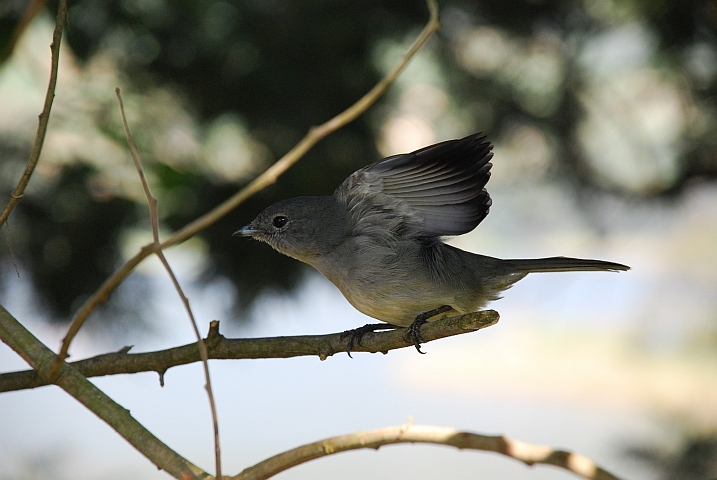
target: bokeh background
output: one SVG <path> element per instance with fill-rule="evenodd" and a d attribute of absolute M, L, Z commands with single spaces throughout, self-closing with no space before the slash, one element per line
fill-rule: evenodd
<path fill-rule="evenodd" d="M 259 243 L 230 237 L 272 201 L 297 195 L 328 194 L 352 171 L 381 157 L 482 130 L 495 145 L 491 214 L 475 231 L 450 241 L 467 250 L 507 258 L 565 255 L 618 261 L 634 267 L 629 273 L 533 274 L 491 306 L 502 314 L 499 324 L 482 332 L 427 344 L 423 356 L 408 348 L 388 355 L 212 363 L 227 474 L 286 449 L 333 435 L 413 421 L 511 437 L 581 452 L 625 479 L 717 479 L 717 5 L 714 1 L 644 0 L 455 0 L 440 2 L 442 27 L 378 104 L 356 121 L 321 142 L 275 184 L 193 239 L 167 253 L 189 295 L 203 331 L 216 318 L 227 336 L 261 336 L 336 332 L 368 323 L 323 276 Z M 312 125 L 321 123 L 356 101 L 395 64 L 427 20 L 426 6 L 421 1 L 151 0 L 71 0 L 54 107 L 42 157 L 24 198 L 0 236 L 0 302 L 52 348 L 57 348 L 73 312 L 115 268 L 151 238 L 145 199 L 127 149 L 113 89 L 119 86 L 160 212 L 162 233 L 171 232 L 217 205 L 291 148 Z M 0 479 L 167 478 L 112 431 L 57 388 L 0 394 Z M 56 1 L 3 0 L 0 9 L 0 195 L 7 199 L 27 162 L 49 75 L 49 51 Z M 154 260 L 145 261 L 92 317 L 70 352 L 77 359 L 134 344 L 137 352 L 192 342 L 192 331 L 166 275 Z M 163 389 L 152 373 L 93 380 L 169 445 L 208 470 L 213 463 L 210 417 L 199 366 L 170 369 Z M 494 455 L 432 447 L 406 446 L 339 455 L 290 470 L 276 478 L 415 478 L 558 479 L 575 477 L 548 467 L 530 468 Z M 26 365 L 2 344 L 0 371 L 23 369 Z"/>

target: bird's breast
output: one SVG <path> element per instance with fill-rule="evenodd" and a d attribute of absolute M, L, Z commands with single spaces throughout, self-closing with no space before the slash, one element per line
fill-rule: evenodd
<path fill-rule="evenodd" d="M 451 288 L 436 282 L 428 268 L 423 265 L 418 250 L 411 246 L 391 245 L 382 245 L 363 241 L 359 237 L 338 248 L 331 254 L 317 259 L 313 266 L 338 287 L 347 300 L 358 310 L 367 315 L 382 321 L 396 325 L 409 326 L 418 314 L 446 305 L 453 305 L 455 301 L 455 293 Z"/>

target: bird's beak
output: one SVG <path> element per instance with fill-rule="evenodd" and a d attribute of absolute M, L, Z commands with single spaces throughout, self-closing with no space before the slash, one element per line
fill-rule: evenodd
<path fill-rule="evenodd" d="M 251 227 L 251 225 L 246 225 L 232 234 L 232 236 L 251 236 L 256 233 L 257 233 L 257 230 Z"/>

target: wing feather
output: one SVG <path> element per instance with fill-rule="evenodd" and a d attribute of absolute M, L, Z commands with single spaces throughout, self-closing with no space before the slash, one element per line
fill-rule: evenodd
<path fill-rule="evenodd" d="M 460 139 L 438 143 L 407 154 L 391 156 L 357 171 L 344 181 L 334 194 L 344 201 L 355 224 L 374 227 L 384 226 L 390 233 L 420 237 L 434 237 L 467 233 L 475 228 L 487 215 L 491 204 L 491 199 L 485 187 L 490 177 L 492 146 L 480 133 Z"/>

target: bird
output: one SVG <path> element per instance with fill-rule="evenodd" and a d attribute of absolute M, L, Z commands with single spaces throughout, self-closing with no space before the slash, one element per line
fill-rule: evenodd
<path fill-rule="evenodd" d="M 428 321 L 479 311 L 488 303 L 501 298 L 501 293 L 530 273 L 542 272 L 597 271 L 627 271 L 629 266 L 607 261 L 562 257 L 527 259 L 501 259 L 464 251 L 444 242 L 445 238 L 471 232 L 488 214 L 493 201 L 485 187 L 491 175 L 492 145 L 481 132 L 463 138 L 445 141 L 408 153 L 389 156 L 354 172 L 329 196 L 305 196 L 286 199 L 269 206 L 247 225 L 234 232 L 234 236 L 250 237 L 266 243 L 279 252 L 314 267 L 338 288 L 351 305 L 361 312 L 385 323 L 371 324 L 349 331 L 348 354 L 366 332 L 407 326 L 406 339 L 422 354 L 420 327 Z"/>

